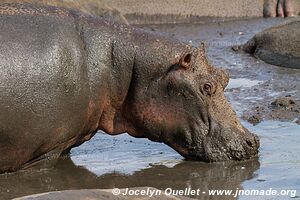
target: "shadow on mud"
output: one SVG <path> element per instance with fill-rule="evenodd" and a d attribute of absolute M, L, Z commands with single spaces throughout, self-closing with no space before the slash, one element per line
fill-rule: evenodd
<path fill-rule="evenodd" d="M 257 158 L 248 161 L 242 162 L 210 163 L 192 162 L 183 161 L 171 168 L 161 165 L 153 165 L 148 168 L 137 171 L 130 175 L 114 172 L 105 174 L 98 176 L 84 168 L 76 166 L 70 158 L 65 158 L 60 160 L 56 167 L 48 170 L 25 172 L 21 172 L 10 174 L 6 174 L 0 175 L 0 199 L 5 199 L 43 192 L 70 189 L 77 189 L 112 188 L 116 187 L 121 188 L 143 186 L 149 186 L 164 189 L 169 187 L 173 189 L 182 189 L 189 187 L 203 191 L 210 189 L 231 189 L 235 190 L 237 188 L 242 189 L 241 183 L 246 180 L 253 178 L 255 175 L 255 171 L 259 168 L 260 164 Z M 207 196 L 203 195 L 195 198 L 206 199 L 217 199 L 221 196 Z M 234 199 L 233 195 L 222 198 L 225 199 Z"/>

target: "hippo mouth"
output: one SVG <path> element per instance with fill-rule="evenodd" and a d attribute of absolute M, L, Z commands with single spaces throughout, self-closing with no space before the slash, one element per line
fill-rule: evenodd
<path fill-rule="evenodd" d="M 178 143 L 178 141 L 166 140 L 161 140 L 166 144 L 175 150 L 181 155 L 185 158 L 189 160 L 195 160 L 209 162 L 213 162 L 231 160 L 236 160 L 238 161 L 247 160 L 253 157 L 257 156 L 258 152 L 259 145 L 259 138 L 254 134 L 248 131 L 245 127 L 243 131 L 231 128 L 225 128 L 216 122 L 212 122 L 209 132 L 205 136 L 201 131 L 192 134 L 194 136 L 192 140 L 184 142 Z"/>
<path fill-rule="evenodd" d="M 195 146 L 188 150 L 188 159 L 201 160 L 209 162 L 221 161 L 230 160 L 236 160 L 238 161 L 247 160 L 257 155 L 259 146 L 259 140 L 257 136 L 251 133 L 247 130 L 244 130 L 247 132 L 247 136 L 243 135 L 240 135 L 233 131 L 226 131 L 215 132 L 205 138 L 202 143 L 202 147 Z M 226 135 L 230 134 L 231 138 L 230 140 Z M 234 134 L 235 138 L 232 138 L 232 134 Z"/>

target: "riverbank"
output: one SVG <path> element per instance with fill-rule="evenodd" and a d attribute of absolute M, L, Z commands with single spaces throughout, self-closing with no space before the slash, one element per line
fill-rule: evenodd
<path fill-rule="evenodd" d="M 230 20 L 238 18 L 257 17 L 263 17 L 263 8 L 264 0 L 204 0 L 200 1 L 196 0 L 165 0 L 167 1 L 153 0 L 105 0 L 106 4 L 110 7 L 117 9 L 128 21 L 131 24 L 153 24 L 176 23 L 197 23 L 202 21 L 208 17 L 212 18 L 213 17 L 217 20 Z"/>

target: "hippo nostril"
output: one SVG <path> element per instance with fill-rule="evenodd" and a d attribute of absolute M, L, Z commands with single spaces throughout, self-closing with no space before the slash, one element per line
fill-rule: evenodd
<path fill-rule="evenodd" d="M 251 148 L 253 149 L 257 149 L 259 146 L 259 138 L 255 135 L 254 137 L 250 139 L 250 138 L 246 140 L 246 144 Z"/>
<path fill-rule="evenodd" d="M 251 147 L 253 147 L 253 144 L 250 140 L 246 140 L 247 145 Z"/>

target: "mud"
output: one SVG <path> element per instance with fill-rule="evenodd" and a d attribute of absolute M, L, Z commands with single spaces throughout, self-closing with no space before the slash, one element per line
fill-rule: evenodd
<path fill-rule="evenodd" d="M 266 102 L 263 104 L 258 104 L 254 106 L 251 110 L 247 111 L 245 111 L 242 117 L 242 118 L 255 125 L 259 123 L 264 120 L 269 120 L 290 121 L 294 121 L 299 124 L 300 110 L 300 100 L 296 100 L 292 97 L 288 95 L 289 96 L 280 97 L 271 102 Z"/>
<path fill-rule="evenodd" d="M 186 161 L 172 149 L 160 143 L 154 143 L 144 139 L 137 139 L 124 135 L 114 137 L 99 133 L 90 141 L 71 151 L 71 158 L 61 159 L 56 167 L 48 170 L 34 171 L 0 175 L 0 199 L 6 199 L 44 192 L 71 189 L 100 189 L 150 186 L 160 189 L 168 188 L 181 189 L 187 187 L 198 188 L 204 191 L 211 189 L 270 189 L 279 190 L 283 189 L 298 190 L 293 198 L 300 198 L 300 156 L 299 152 L 300 134 L 300 126 L 295 122 L 299 119 L 299 115 L 289 122 L 270 121 L 263 118 L 261 123 L 255 126 L 243 120 L 243 125 L 251 131 L 259 135 L 261 142 L 260 157 L 244 162 L 233 162 L 207 163 Z M 244 113 L 252 112 L 258 104 L 267 109 L 276 99 L 290 95 L 296 106 L 300 96 L 300 70 L 282 68 L 267 64 L 247 54 L 236 53 L 230 48 L 234 45 L 242 45 L 257 33 L 267 28 L 285 21 L 285 19 L 273 18 L 275 19 L 252 19 L 230 22 L 215 23 L 168 25 L 148 25 L 143 27 L 151 31 L 159 31 L 197 46 L 204 41 L 208 47 L 207 52 L 212 63 L 216 66 L 224 68 L 230 72 L 231 78 L 229 86 L 226 90 L 226 95 L 239 116 L 242 117 Z M 290 199 L 290 196 L 261 196 L 257 197 L 240 195 L 238 199 Z M 237 199 L 232 196 L 210 196 L 204 195 L 194 197 L 200 199 L 219 199 L 230 200 Z M 278 102 L 274 105 L 279 105 L 279 109 L 283 109 Z"/>

